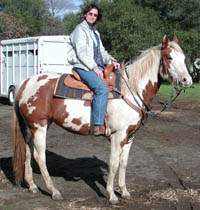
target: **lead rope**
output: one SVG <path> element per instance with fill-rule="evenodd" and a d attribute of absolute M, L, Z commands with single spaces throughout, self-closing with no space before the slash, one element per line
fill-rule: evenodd
<path fill-rule="evenodd" d="M 168 102 L 166 103 L 160 101 L 155 99 L 154 101 L 155 103 L 163 105 L 163 109 L 159 112 L 162 112 L 168 110 L 169 108 L 176 99 L 180 94 L 182 91 L 182 89 L 180 89 L 178 90 L 175 86 L 171 91 L 170 98 Z M 176 90 L 176 95 L 174 98 L 174 90 Z"/>

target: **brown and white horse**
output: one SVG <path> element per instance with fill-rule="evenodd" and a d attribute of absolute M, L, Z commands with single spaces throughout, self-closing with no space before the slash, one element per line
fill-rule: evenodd
<path fill-rule="evenodd" d="M 158 81 L 159 75 L 164 79 L 169 81 L 174 85 L 179 85 L 182 89 L 192 86 L 192 80 L 185 64 L 185 56 L 178 43 L 178 39 L 174 37 L 173 41 L 169 41 L 167 36 L 163 36 L 162 44 L 151 48 L 141 53 L 137 60 L 126 66 L 126 72 L 123 68 L 122 74 L 126 81 L 121 79 L 120 83 L 122 95 L 129 101 L 129 103 L 121 98 L 117 99 L 108 100 L 107 106 L 106 131 L 110 135 L 111 149 L 109 167 L 109 173 L 107 183 L 107 190 L 110 202 L 114 204 L 119 202 L 117 197 L 114 192 L 114 179 L 119 166 L 119 186 L 121 190 L 121 196 L 130 200 L 130 195 L 126 188 L 125 177 L 128 158 L 135 131 L 139 128 L 143 117 L 141 108 L 145 109 L 142 99 L 148 106 L 157 92 L 159 87 Z M 91 106 L 83 100 L 54 98 L 54 90 L 58 79 L 61 75 L 53 73 L 47 73 L 42 75 L 36 75 L 24 81 L 20 86 L 17 93 L 11 120 L 11 125 L 13 144 L 13 167 L 16 181 L 20 182 L 23 176 L 28 185 L 31 192 L 36 193 L 38 189 L 33 180 L 31 161 L 31 157 L 32 153 L 39 166 L 42 175 L 48 189 L 52 194 L 52 198 L 56 200 L 63 199 L 62 195 L 54 185 L 47 170 L 45 153 L 46 149 L 46 139 L 47 129 L 52 122 L 54 122 L 66 130 L 82 134 L 86 133 L 90 128 L 90 118 Z M 130 88 L 125 84 L 127 83 Z"/>

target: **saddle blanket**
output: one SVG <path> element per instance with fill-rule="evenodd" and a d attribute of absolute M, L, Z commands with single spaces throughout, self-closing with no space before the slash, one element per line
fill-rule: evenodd
<path fill-rule="evenodd" d="M 69 86 L 65 85 L 64 81 L 68 74 L 62 74 L 58 80 L 54 91 L 54 95 L 55 97 L 64 98 L 82 99 L 86 100 L 91 100 L 91 98 L 85 99 L 84 98 L 83 96 L 88 94 L 91 95 L 92 93 L 92 91 L 84 90 L 81 89 L 68 87 Z M 120 78 L 117 72 L 116 74 L 116 79 L 115 83 L 116 85 L 116 89 L 120 91 L 120 87 L 119 86 L 120 82 Z M 111 90 L 112 98 L 120 98 L 120 95 L 116 92 Z"/>

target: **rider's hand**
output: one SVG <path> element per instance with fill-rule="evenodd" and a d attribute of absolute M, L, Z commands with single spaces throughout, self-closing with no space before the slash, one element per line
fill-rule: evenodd
<path fill-rule="evenodd" d="M 103 80 L 103 71 L 98 69 L 99 68 L 95 68 L 94 71 L 97 75 L 97 76 Z"/>
<path fill-rule="evenodd" d="M 112 64 L 114 65 L 115 69 L 120 69 L 120 63 L 113 61 Z"/>

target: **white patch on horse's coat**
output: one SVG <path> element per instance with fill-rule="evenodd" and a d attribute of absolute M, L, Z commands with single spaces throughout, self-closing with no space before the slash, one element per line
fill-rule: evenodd
<path fill-rule="evenodd" d="M 138 85 L 140 87 L 138 88 L 140 91 L 139 93 L 142 98 L 142 93 L 145 89 L 146 87 L 149 83 L 150 81 L 154 87 L 154 84 L 158 82 L 157 80 L 157 76 L 156 72 L 159 70 L 157 70 L 160 63 L 159 60 L 156 63 L 155 61 L 153 66 L 152 64 L 152 67 L 144 77 L 144 79 L 143 77 Z"/>
<path fill-rule="evenodd" d="M 64 127 L 70 127 L 73 129 L 79 131 L 82 126 L 82 125 L 86 124 L 90 124 L 90 119 L 91 113 L 90 115 L 91 109 L 91 107 L 90 106 L 86 106 L 84 105 L 85 101 L 83 100 L 77 100 L 75 104 L 75 102 L 74 99 L 70 100 L 71 99 L 67 99 L 64 101 L 64 105 L 66 105 L 66 112 L 69 114 L 67 118 L 64 119 L 64 123 L 63 124 Z M 82 124 L 78 125 L 72 122 L 73 119 L 80 119 L 81 123 Z"/>
<path fill-rule="evenodd" d="M 31 106 L 30 102 L 28 105 L 27 103 L 28 113 L 29 114 L 31 115 L 32 113 L 36 108 L 35 106 Z"/>
<path fill-rule="evenodd" d="M 35 123 L 33 124 L 36 129 L 37 127 L 37 129 L 34 134 L 34 145 L 36 145 L 36 150 L 40 149 L 39 148 L 43 150 L 47 149 L 46 148 L 46 137 L 47 125 L 43 126 L 39 125 L 41 124 Z M 37 145 L 40 145 L 38 148 Z M 41 151 L 36 151 L 39 152 Z"/>
<path fill-rule="evenodd" d="M 108 125 L 111 129 L 114 128 L 118 132 L 122 131 L 126 131 L 129 126 L 132 125 L 137 125 L 140 119 L 139 113 L 129 106 L 127 106 L 126 102 L 122 99 L 114 99 L 108 101 L 107 109 L 108 117 Z M 132 98 L 132 101 L 135 105 L 135 103 Z"/>
<path fill-rule="evenodd" d="M 133 77 L 135 84 L 137 81 L 137 87 L 135 91 L 137 91 L 140 96 L 143 97 L 143 95 L 142 94 L 149 82 L 151 82 L 154 87 L 155 82 L 156 84 L 157 82 L 157 74 L 160 63 L 160 53 L 156 52 L 158 51 L 156 49 L 153 54 L 155 56 L 153 57 L 154 61 L 153 64 L 151 60 L 150 64 L 151 62 L 151 68 L 148 68 L 146 66 L 142 67 L 143 63 L 141 61 L 138 63 L 142 65 L 138 65 L 137 62 L 129 65 L 129 66 L 126 67 L 130 75 L 129 76 Z M 140 100 L 136 94 L 135 93 L 135 97 L 142 107 L 142 105 L 141 100 Z M 128 93 L 128 97 L 130 101 L 131 100 L 133 99 L 132 94 Z M 136 69 L 138 70 L 135 72 L 137 75 L 136 77 L 135 74 L 131 74 L 131 71 L 134 71 Z M 137 71 L 141 72 L 143 71 L 146 72 L 142 74 L 142 78 L 141 75 Z M 138 81 L 134 79 L 138 77 Z M 148 70 L 149 71 L 143 70 L 147 68 Z M 145 57 L 141 58 L 143 59 L 147 58 Z M 129 79 L 132 80 L 132 78 Z M 142 69 L 137 69 L 140 68 Z"/>
<path fill-rule="evenodd" d="M 29 103 L 28 102 L 28 101 L 31 97 L 33 102 L 34 101 L 37 100 L 38 96 L 37 98 L 36 93 L 39 91 L 40 87 L 45 85 L 51 79 L 55 79 L 59 77 L 60 75 L 50 73 L 52 74 L 35 75 L 29 79 L 29 81 L 27 83 L 25 88 L 22 93 L 22 96 L 19 102 L 19 106 L 21 106 L 21 104 L 27 104 L 28 112 L 30 115 L 36 108 L 36 107 Z M 43 76 L 47 76 L 47 77 L 38 81 L 38 78 Z"/>

